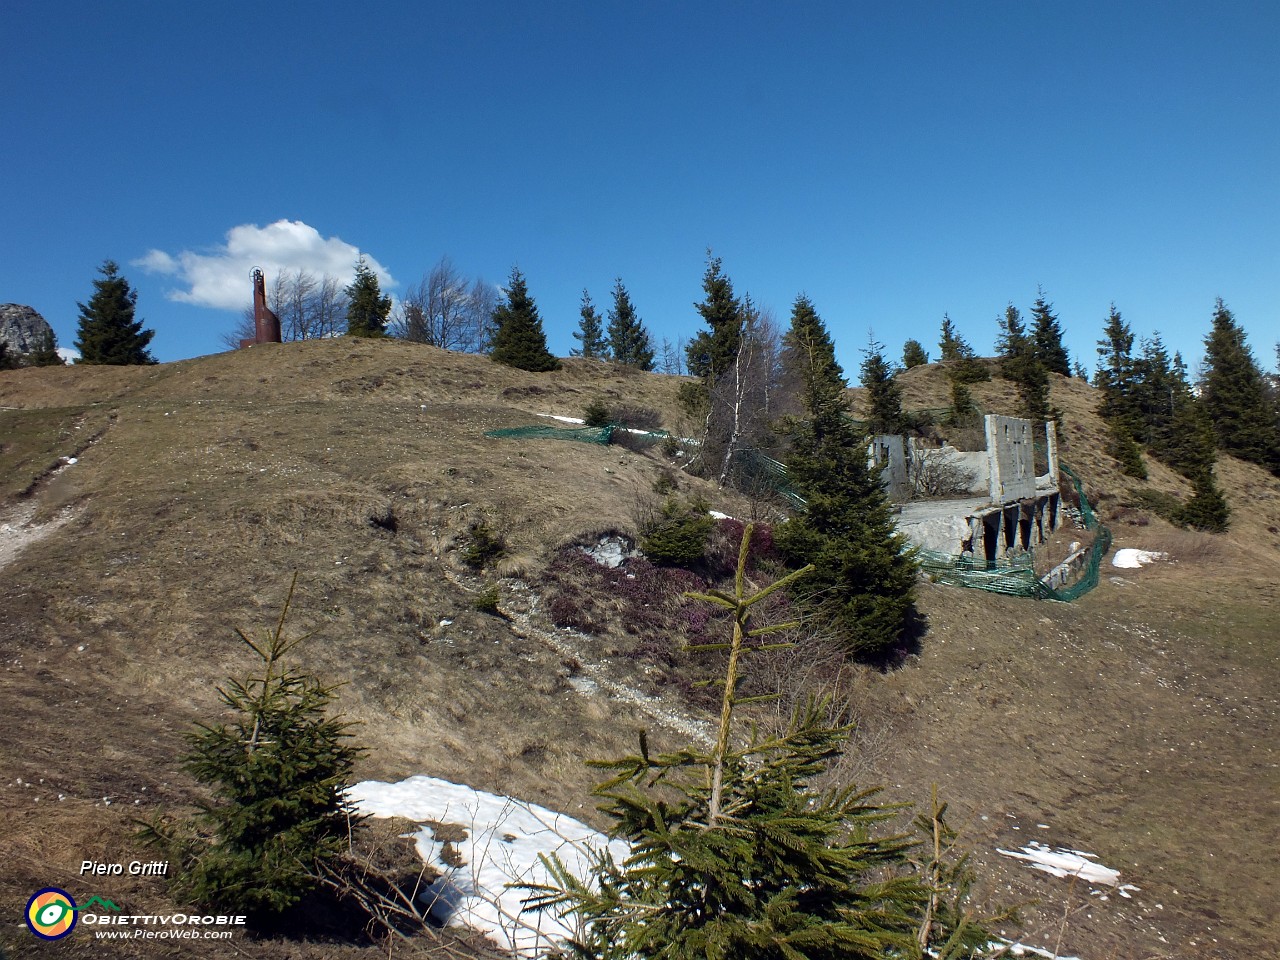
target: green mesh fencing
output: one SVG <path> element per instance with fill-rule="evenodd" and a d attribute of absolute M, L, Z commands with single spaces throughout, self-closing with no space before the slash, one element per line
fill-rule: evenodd
<path fill-rule="evenodd" d="M 985 561 L 962 555 L 958 557 L 926 550 L 918 551 L 920 566 L 935 582 L 990 591 L 1012 596 L 1056 600 L 1066 602 L 1074 601 L 1094 588 L 1099 581 L 1102 562 L 1113 541 L 1108 528 L 1099 521 L 1085 495 L 1080 477 L 1065 464 L 1058 464 L 1071 481 L 1079 499 L 1081 515 L 1086 529 L 1095 533 L 1087 558 L 1083 560 L 1082 571 L 1072 584 L 1057 588 L 1047 587 L 1035 573 L 1033 551 L 1026 551 L 999 559 L 993 567 L 987 567 Z"/>
<path fill-rule="evenodd" d="M 629 446 L 658 443 L 668 438 L 670 433 L 663 431 L 643 431 L 627 428 L 619 424 L 609 424 L 602 427 L 557 427 L 546 425 L 499 429 L 486 432 L 487 437 L 503 439 L 548 439 L 567 440 L 602 445 L 619 442 L 620 434 L 625 434 Z"/>
<path fill-rule="evenodd" d="M 611 424 L 602 427 L 585 427 L 569 428 L 540 425 L 525 427 L 497 429 L 484 433 L 487 437 L 503 439 L 550 439 L 567 440 L 602 445 L 608 445 L 617 425 Z"/>

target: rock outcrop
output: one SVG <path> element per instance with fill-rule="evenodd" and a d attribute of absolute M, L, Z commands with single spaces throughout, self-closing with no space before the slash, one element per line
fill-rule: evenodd
<path fill-rule="evenodd" d="M 36 310 L 29 306 L 11 303 L 0 304 L 0 341 L 7 343 L 10 354 L 28 354 L 40 349 L 45 342 L 46 336 L 52 336 L 53 331 L 50 325 Z"/>

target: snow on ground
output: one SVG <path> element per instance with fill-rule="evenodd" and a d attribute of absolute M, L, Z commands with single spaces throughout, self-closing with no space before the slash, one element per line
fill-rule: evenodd
<path fill-rule="evenodd" d="M 1123 548 L 1115 551 L 1111 562 L 1116 568 L 1136 569 L 1155 561 L 1168 559 L 1168 553 L 1141 550 L 1132 548 Z"/>
<path fill-rule="evenodd" d="M 581 418 L 577 418 L 565 416 L 548 414 L 537 414 L 538 416 L 553 419 L 561 422 L 574 424 L 580 426 L 585 424 L 585 420 Z"/>
<path fill-rule="evenodd" d="M 637 551 L 623 538 L 619 536 L 607 536 L 599 539 L 596 544 L 588 546 L 579 546 L 578 549 L 598 563 L 611 569 L 619 567 L 626 559 L 639 555 Z"/>
<path fill-rule="evenodd" d="M 1060 878 L 1077 877 L 1092 885 L 1104 885 L 1116 888 L 1122 897 L 1130 898 L 1130 892 L 1141 889 L 1130 884 L 1120 885 L 1120 872 L 1096 862 L 1096 854 L 1062 848 L 1053 848 L 1033 840 L 1029 845 L 1021 848 L 1020 852 L 996 848 L 1000 854 L 1029 862 L 1032 867 Z"/>
<path fill-rule="evenodd" d="M 536 955 L 572 934 L 570 927 L 551 912 L 536 913 L 522 912 L 527 891 L 506 888 L 508 884 L 547 883 L 550 879 L 538 856 L 556 853 L 567 868 L 580 877 L 588 871 L 591 850 L 609 849 L 619 861 L 629 855 L 629 847 L 622 841 L 612 841 L 577 820 L 542 807 L 427 776 L 414 776 L 398 783 L 367 781 L 352 786 L 347 794 L 361 812 L 377 817 L 403 817 L 418 823 L 459 824 L 465 829 L 467 839 L 447 845 L 435 839 L 434 829 L 429 825 L 412 834 L 423 861 L 441 870 L 443 875 L 419 897 L 436 920 L 489 933 L 500 944 L 526 955 Z"/>

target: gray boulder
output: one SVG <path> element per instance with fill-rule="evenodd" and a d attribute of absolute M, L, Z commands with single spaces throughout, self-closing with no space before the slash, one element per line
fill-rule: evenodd
<path fill-rule="evenodd" d="M 47 335 L 52 335 L 53 331 L 49 323 L 35 310 L 29 306 L 11 303 L 0 304 L 0 341 L 7 343 L 10 353 L 29 354 L 39 349 Z"/>

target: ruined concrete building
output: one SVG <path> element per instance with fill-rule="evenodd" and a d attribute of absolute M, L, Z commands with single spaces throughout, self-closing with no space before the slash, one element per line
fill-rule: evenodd
<path fill-rule="evenodd" d="M 871 440 L 870 460 L 880 466 L 890 498 L 902 505 L 898 527 L 915 544 L 927 550 L 958 556 L 968 554 L 976 561 L 991 564 L 1013 552 L 1028 550 L 1044 542 L 1060 523 L 1056 426 L 1052 421 L 1044 425 L 1047 472 L 1037 476 L 1033 425 L 1030 421 L 996 415 L 985 416 L 986 450 L 966 453 L 947 446 L 927 450 L 900 436 L 875 436 Z M 927 470 L 931 464 L 948 463 L 972 476 L 968 497 L 907 502 L 915 488 L 911 471 Z"/>

